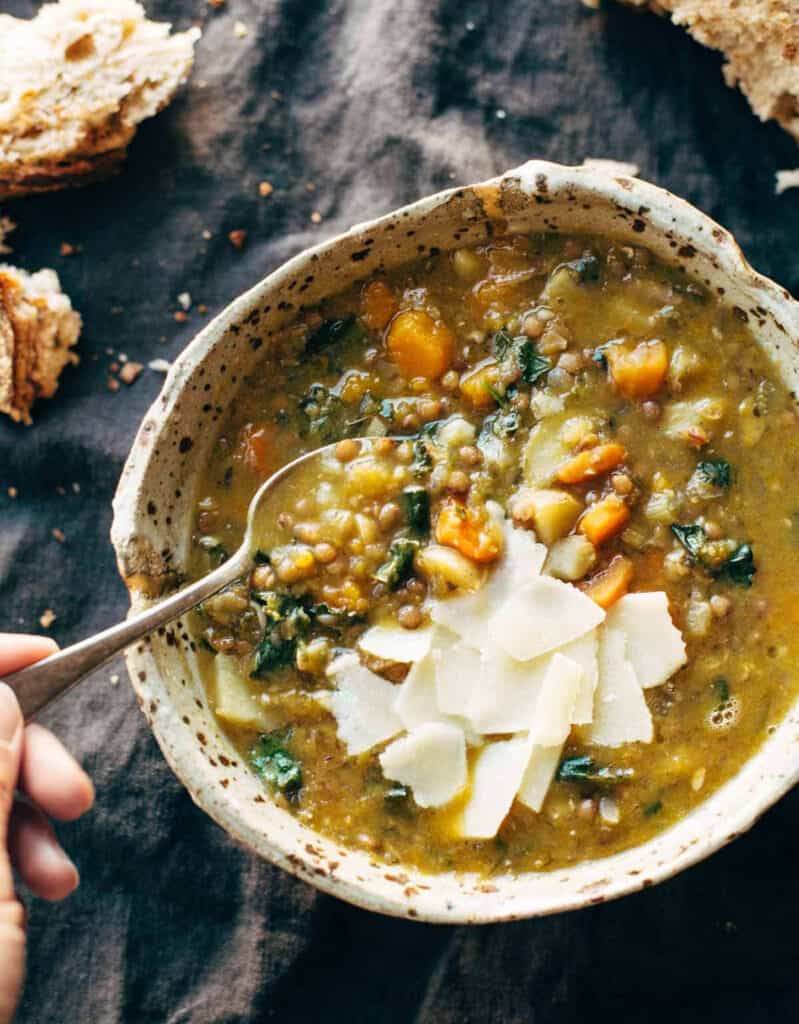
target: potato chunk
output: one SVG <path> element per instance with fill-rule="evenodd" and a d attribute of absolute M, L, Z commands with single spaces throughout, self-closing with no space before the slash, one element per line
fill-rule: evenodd
<path fill-rule="evenodd" d="M 552 489 L 531 490 L 526 489 L 517 493 L 511 501 L 510 506 L 511 513 L 515 521 L 531 525 L 542 542 L 548 546 L 567 534 L 574 525 L 582 510 L 582 505 L 578 499 L 563 491 Z"/>
<path fill-rule="evenodd" d="M 563 581 L 572 582 L 583 579 L 596 563 L 597 559 L 597 553 L 592 543 L 585 536 L 578 534 L 559 539 L 550 549 L 544 568 L 545 573 Z"/>

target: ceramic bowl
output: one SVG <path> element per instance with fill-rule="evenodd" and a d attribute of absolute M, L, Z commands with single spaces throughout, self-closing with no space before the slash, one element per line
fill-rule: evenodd
<path fill-rule="evenodd" d="M 431 254 L 481 242 L 505 232 L 587 232 L 650 248 L 657 256 L 702 282 L 751 326 L 790 389 L 799 394 L 799 306 L 785 290 L 754 272 L 729 233 L 683 200 L 643 181 L 602 171 L 533 161 L 494 180 L 440 193 L 365 224 L 293 258 L 231 304 L 195 338 L 172 367 L 160 395 L 144 419 L 123 472 L 114 503 L 113 545 L 136 612 L 161 588 L 175 584 L 188 559 L 197 481 L 220 425 L 243 377 L 268 356 L 272 339 L 303 308 L 377 271 Z M 214 721 L 198 677 L 193 641 L 187 623 L 178 622 L 127 652 L 128 670 L 141 707 L 167 760 L 198 805 L 247 848 L 326 892 L 374 911 L 427 921 L 484 923 L 542 915 L 599 903 L 668 878 L 719 848 L 747 829 L 799 777 L 799 702 L 734 778 L 674 826 L 646 843 L 616 855 L 549 872 L 481 877 L 451 874 L 428 875 L 412 868 L 387 866 L 361 851 L 349 850 L 310 830 L 270 801 Z"/>

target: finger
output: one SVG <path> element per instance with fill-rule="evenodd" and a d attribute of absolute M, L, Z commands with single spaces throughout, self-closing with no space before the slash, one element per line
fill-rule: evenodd
<path fill-rule="evenodd" d="M 65 898 L 79 885 L 79 877 L 77 869 L 61 847 L 51 827 L 41 811 L 19 800 L 14 807 L 9 835 L 9 849 L 14 866 L 25 884 L 36 895 L 46 900 L 55 901 Z"/>
<path fill-rule="evenodd" d="M 13 899 L 14 893 L 13 878 L 6 850 L 9 821 L 14 800 L 14 794 L 17 783 L 21 753 L 23 732 L 23 724 L 21 712 L 15 696 L 7 685 L 0 683 L 0 902 Z"/>
<path fill-rule="evenodd" d="M 58 651 L 58 645 L 50 638 L 23 634 L 0 634 L 0 677 L 14 672 L 26 666 L 42 659 Z"/>
<path fill-rule="evenodd" d="M 88 776 L 55 736 L 39 724 L 32 724 L 25 729 L 19 785 L 29 798 L 47 814 L 59 820 L 70 821 L 80 816 L 90 808 L 94 800 L 94 788 Z"/>
<path fill-rule="evenodd" d="M 21 904 L 16 899 L 6 902 L 0 902 L 0 949 L 2 953 L 0 960 L 0 1024 L 9 1024 L 12 1020 L 22 986 L 24 976 L 26 939 L 25 930 L 25 912 Z"/>

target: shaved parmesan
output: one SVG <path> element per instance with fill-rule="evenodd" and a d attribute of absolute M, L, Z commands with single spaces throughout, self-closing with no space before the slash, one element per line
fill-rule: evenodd
<path fill-rule="evenodd" d="M 626 639 L 626 657 L 630 662 L 642 687 L 647 688 L 664 684 L 687 660 L 686 649 L 680 631 L 674 626 L 669 612 L 667 595 L 660 591 L 629 594 L 621 598 L 608 612 L 607 627 L 622 630 Z"/>
<path fill-rule="evenodd" d="M 444 713 L 467 716 L 473 696 L 479 686 L 480 680 L 481 661 L 479 652 L 459 642 L 449 647 L 435 649 L 433 653 L 436 672 L 436 694 L 438 710 Z"/>
<path fill-rule="evenodd" d="M 489 626 L 495 643 L 517 660 L 525 661 L 554 650 L 594 629 L 605 617 L 604 611 L 594 602 L 575 587 L 552 578 L 542 576 L 514 593 L 495 613 Z"/>
<path fill-rule="evenodd" d="M 395 686 L 362 665 L 355 653 L 349 652 L 335 659 L 328 668 L 327 674 L 336 683 L 336 689 L 326 699 L 326 705 L 337 720 L 337 734 L 347 748 L 348 755 L 357 755 L 392 737 L 403 730 L 403 723 L 392 707 L 397 693 Z"/>
<path fill-rule="evenodd" d="M 601 632 L 599 647 L 599 681 L 595 695 L 593 721 L 587 732 L 587 742 L 599 745 L 613 747 L 630 742 L 651 742 L 653 737 L 652 719 L 641 687 L 634 670 L 626 655 L 625 635 L 621 630 L 605 627 Z"/>
<path fill-rule="evenodd" d="M 562 745 L 570 733 L 574 709 L 583 676 L 583 671 L 580 665 L 559 653 L 555 653 L 549 661 L 541 687 L 530 732 L 530 738 L 535 744 L 546 747 Z"/>
<path fill-rule="evenodd" d="M 553 746 L 546 746 L 534 745 L 518 794 L 518 800 L 536 812 L 540 812 L 558 766 L 562 750 L 563 744 Z"/>
<path fill-rule="evenodd" d="M 510 740 L 491 743 L 485 746 L 476 758 L 472 774 L 470 796 L 463 810 L 458 827 L 458 835 L 469 838 L 491 838 L 495 835 L 511 807 L 524 775 L 530 757 L 530 743 L 526 737 L 518 737 Z"/>
<path fill-rule="evenodd" d="M 436 698 L 435 675 L 435 663 L 432 655 L 428 655 L 413 665 L 401 686 L 395 689 L 396 696 L 392 707 L 404 725 L 409 730 L 426 722 L 438 721 L 440 717 Z"/>
<path fill-rule="evenodd" d="M 578 664 L 584 670 L 579 692 L 575 704 L 572 719 L 573 724 L 587 724 L 592 721 L 594 696 L 598 680 L 598 631 L 594 630 L 563 646 L 559 649 L 561 654 Z"/>
<path fill-rule="evenodd" d="M 483 587 L 476 592 L 434 602 L 431 607 L 431 617 L 433 621 L 457 633 L 466 643 L 475 648 L 491 646 L 491 632 L 489 622 L 493 614 L 515 591 L 540 575 L 547 553 L 545 546 L 537 543 L 534 535 L 531 531 L 514 527 L 510 522 L 506 522 L 504 530 L 504 549 L 502 558 Z"/>
<path fill-rule="evenodd" d="M 412 789 L 415 802 L 421 807 L 439 807 L 449 802 L 463 789 L 467 781 L 466 747 L 463 731 L 452 724 L 438 723 L 428 723 L 418 727 L 394 742 L 380 755 L 379 760 L 385 776 L 408 786 Z"/>
<path fill-rule="evenodd" d="M 409 630 L 397 625 L 375 625 L 368 629 L 358 640 L 358 647 L 366 653 L 382 660 L 401 663 L 415 662 L 424 657 L 430 650 L 433 632 L 432 627 L 421 629 Z"/>
<path fill-rule="evenodd" d="M 468 714 L 469 719 L 477 731 L 486 734 L 525 732 L 530 728 L 548 662 L 547 657 L 523 664 L 510 658 L 499 649 L 483 651 L 481 662 L 480 684 L 473 695 Z"/>

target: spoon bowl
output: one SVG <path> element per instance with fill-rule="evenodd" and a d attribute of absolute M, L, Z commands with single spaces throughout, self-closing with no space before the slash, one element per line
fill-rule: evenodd
<path fill-rule="evenodd" d="M 239 548 L 223 563 L 207 575 L 153 606 L 91 637 L 72 645 L 37 663 L 8 676 L 3 680 L 14 690 L 25 718 L 29 721 L 92 672 L 128 646 L 150 633 L 169 623 L 246 574 L 252 566 L 268 519 L 273 514 L 274 500 L 298 468 L 333 451 L 336 442 L 304 453 L 281 468 L 261 484 L 249 504 L 245 533 Z M 371 443 L 367 438 L 361 445 Z"/>

